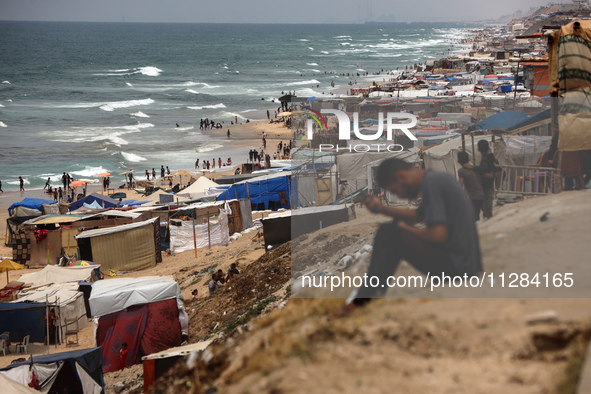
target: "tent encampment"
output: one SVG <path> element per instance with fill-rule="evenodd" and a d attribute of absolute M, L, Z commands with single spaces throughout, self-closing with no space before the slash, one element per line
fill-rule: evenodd
<path fill-rule="evenodd" d="M 276 210 L 280 208 L 289 208 L 291 203 L 297 205 L 297 201 L 289 201 L 292 199 L 297 200 L 297 194 L 290 193 L 293 185 L 291 185 L 291 177 L 292 173 L 289 171 L 283 171 L 236 183 L 218 196 L 217 201 L 236 199 L 250 199 L 256 210 L 265 210 L 267 209 Z"/>
<path fill-rule="evenodd" d="M 128 345 L 127 366 L 139 363 L 142 356 L 158 352 L 181 344 L 181 332 L 188 333 L 188 317 L 184 309 L 182 293 L 178 284 L 171 276 L 161 277 L 120 278 L 95 282 L 89 301 L 92 315 L 95 319 L 96 344 L 103 348 L 103 372 L 115 371 L 121 367 L 118 355 L 122 341 Z"/>
<path fill-rule="evenodd" d="M 73 211 L 81 207 L 85 206 L 92 206 L 92 204 L 96 202 L 96 206 L 103 208 L 107 208 L 120 207 L 119 201 L 113 199 L 107 196 L 105 196 L 99 193 L 92 193 L 84 198 L 70 204 L 70 211 Z"/>
<path fill-rule="evenodd" d="M 147 203 L 141 205 L 148 206 L 160 204 L 161 199 L 161 195 L 167 196 L 171 197 L 173 202 L 183 202 L 188 200 L 188 198 L 165 192 L 165 191 L 161 189 L 147 196 L 140 198 L 139 202 L 147 201 Z"/>
<path fill-rule="evenodd" d="M 100 347 L 45 355 L 31 356 L 27 361 L 9 366 L 0 370 L 0 374 L 26 387 L 31 382 L 33 371 L 39 381 L 41 392 L 46 393 L 64 392 L 90 394 L 99 394 L 103 392 L 104 384 L 102 368 L 102 352 Z"/>
<path fill-rule="evenodd" d="M 153 218 L 145 221 L 105 228 L 84 231 L 75 237 L 80 251 L 80 258 L 100 264 L 104 270 L 116 270 L 127 271 L 138 270 L 153 267 L 162 260 L 161 254 L 159 218 Z"/>

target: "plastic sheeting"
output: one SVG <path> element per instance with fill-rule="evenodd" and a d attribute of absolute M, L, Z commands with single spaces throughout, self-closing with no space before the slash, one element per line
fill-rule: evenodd
<path fill-rule="evenodd" d="M 298 198 L 292 193 L 290 193 L 291 185 L 291 172 L 285 171 L 264 176 L 252 178 L 247 181 L 237 182 L 217 197 L 217 201 L 236 199 L 250 199 L 255 206 L 263 205 L 265 210 L 270 208 L 271 202 L 275 210 L 281 208 L 289 208 L 291 198 Z M 297 201 L 291 202 L 297 204 Z M 281 204 L 282 201 L 286 203 Z"/>
<path fill-rule="evenodd" d="M 92 273 L 95 269 L 100 268 L 101 265 L 87 266 L 62 267 L 49 265 L 44 267 L 41 271 L 25 274 L 20 277 L 19 282 L 30 283 L 36 286 L 46 285 L 53 283 L 60 283 L 84 281 L 91 282 L 95 281 L 97 276 Z"/>
<path fill-rule="evenodd" d="M 9 373 L 0 372 L 0 387 L 2 387 L 3 391 L 7 393 L 16 394 L 38 394 L 39 392 L 33 389 L 18 382 L 14 379 L 5 376 Z"/>
<path fill-rule="evenodd" d="M 10 342 L 20 342 L 26 335 L 30 335 L 30 342 L 43 342 L 45 338 L 45 320 L 46 308 L 45 303 L 41 304 L 35 304 L 21 302 L 19 303 L 0 303 L 0 332 L 10 331 Z"/>
<path fill-rule="evenodd" d="M 189 186 L 176 194 L 182 197 L 187 197 L 193 199 L 199 198 L 209 194 L 206 191 L 207 189 L 212 188 L 219 186 L 218 184 L 210 180 L 206 176 L 201 176 L 193 183 Z"/>
<path fill-rule="evenodd" d="M 43 205 L 54 205 L 57 203 L 52 200 L 47 200 L 36 198 L 26 198 L 21 201 L 14 203 L 8 208 L 9 216 L 38 216 L 42 214 L 43 209 Z M 18 207 L 22 209 L 19 209 L 15 211 Z"/>
<path fill-rule="evenodd" d="M 204 248 L 213 245 L 219 245 L 226 246 L 229 242 L 229 233 L 227 215 L 221 208 L 219 217 L 209 219 L 209 223 L 195 223 L 195 229 L 197 248 Z M 182 221 L 181 226 L 169 225 L 171 254 L 181 253 L 182 252 L 195 249 L 195 244 L 193 232 L 193 221 Z M 252 217 L 250 222 L 252 224 Z"/>
<path fill-rule="evenodd" d="M 112 313 L 120 311 L 134 305 L 145 304 L 175 298 L 179 307 L 184 309 L 183 304 L 183 298 L 178 283 L 170 276 L 147 276 L 149 277 L 131 278 L 114 278 L 93 283 L 93 289 L 89 301 L 92 316 L 96 318 Z"/>
<path fill-rule="evenodd" d="M 95 202 L 97 202 L 99 207 L 104 208 L 120 207 L 119 201 L 113 199 L 109 197 L 102 195 L 98 193 L 92 193 L 84 198 L 70 204 L 70 211 L 72 211 L 86 205 L 91 205 Z"/>

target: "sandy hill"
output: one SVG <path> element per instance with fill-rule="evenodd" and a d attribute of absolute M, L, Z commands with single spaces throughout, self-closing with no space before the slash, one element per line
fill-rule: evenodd
<path fill-rule="evenodd" d="M 218 322 L 214 344 L 197 360 L 195 368 L 189 369 L 182 361 L 150 390 L 158 393 L 203 392 L 213 389 L 228 393 L 355 392 L 385 393 L 390 392 L 484 393 L 495 392 L 528 393 L 571 393 L 576 385 L 584 353 L 591 334 L 591 300 L 583 298 L 424 298 L 376 300 L 344 319 L 333 319 L 329 315 L 343 304 L 343 299 L 293 299 L 243 327 L 238 321 L 231 331 L 221 329 L 224 323 L 216 310 L 208 326 L 199 332 L 211 337 L 211 324 Z M 501 207 L 496 217 L 479 225 L 485 269 L 495 272 L 509 268 L 519 273 L 562 264 L 566 267 L 588 260 L 588 244 L 591 219 L 588 213 L 591 190 L 540 197 Z M 356 240 L 347 238 L 357 234 L 360 246 L 371 240 L 371 231 L 377 227 L 376 217 L 358 211 L 359 219 L 318 231 L 306 237 L 306 253 L 322 264 L 331 258 L 321 255 L 326 245 L 313 249 L 319 238 L 332 240 L 337 261 Z M 286 263 L 287 258 L 283 250 L 267 261 Z M 262 298 L 253 296 L 251 305 L 255 308 Z M 270 268 L 261 266 L 260 273 Z M 536 315 L 546 316 L 538 321 Z"/>

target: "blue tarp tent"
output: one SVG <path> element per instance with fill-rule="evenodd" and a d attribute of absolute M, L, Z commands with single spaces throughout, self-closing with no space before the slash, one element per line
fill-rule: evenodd
<path fill-rule="evenodd" d="M 42 212 L 42 205 L 55 205 L 56 201 L 52 200 L 48 200 L 36 198 L 26 198 L 21 201 L 14 203 L 10 206 L 8 210 L 10 216 L 12 216 L 12 212 L 15 208 L 20 207 L 24 207 L 26 208 L 40 210 L 38 211 Z"/>
<path fill-rule="evenodd" d="M 27 361 L 9 366 L 0 371 L 7 371 L 20 368 L 29 368 L 32 362 L 35 364 L 56 365 L 60 367 L 49 378 L 44 381 L 39 381 L 44 392 L 69 392 L 73 393 L 78 392 L 96 392 L 99 390 L 98 385 L 102 390 L 104 387 L 104 382 L 102 368 L 102 350 L 99 346 L 94 348 L 77 350 L 59 353 L 34 356 L 30 357 Z"/>
<path fill-rule="evenodd" d="M 107 196 L 102 195 L 98 193 L 92 193 L 84 198 L 70 204 L 70 211 L 74 210 L 81 207 L 85 204 L 89 205 L 96 201 L 101 207 L 106 208 L 111 208 L 115 207 L 116 208 L 120 207 L 119 201 L 113 199 Z"/>
<path fill-rule="evenodd" d="M 253 210 L 258 210 L 269 209 L 276 210 L 280 208 L 290 209 L 290 192 L 291 188 L 297 191 L 297 186 L 291 185 L 291 172 L 281 172 L 269 175 L 253 178 L 247 181 L 236 183 L 231 186 L 217 197 L 217 201 L 237 199 L 250 199 L 254 207 Z M 293 204 L 297 204 L 296 200 Z"/>
<path fill-rule="evenodd" d="M 18 302 L 14 303 L 0 303 L 0 332 L 10 332 L 10 342 L 20 342 L 26 335 L 30 335 L 30 342 L 44 342 L 45 338 L 45 316 L 46 308 L 44 303 L 37 303 Z"/>
<path fill-rule="evenodd" d="M 523 127 L 528 125 L 533 124 L 546 119 L 550 119 L 551 115 L 551 111 L 552 110 L 549 109 L 542 111 L 539 113 L 530 117 L 519 123 L 511 127 L 510 129 L 514 129 Z"/>
<path fill-rule="evenodd" d="M 517 111 L 505 111 L 493 115 L 483 120 L 475 125 L 475 130 L 488 130 L 497 129 L 508 130 L 514 127 L 528 118 L 527 114 L 523 112 Z"/>

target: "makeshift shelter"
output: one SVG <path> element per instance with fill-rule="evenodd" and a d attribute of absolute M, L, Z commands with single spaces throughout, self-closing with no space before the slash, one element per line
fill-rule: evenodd
<path fill-rule="evenodd" d="M 291 178 L 292 172 L 285 171 L 254 178 L 234 184 L 224 192 L 217 197 L 217 201 L 236 199 L 250 199 L 253 206 L 253 210 L 265 210 L 267 209 L 276 210 L 280 208 L 289 208 L 292 204 L 297 205 L 297 194 L 291 194 L 292 185 Z"/>
<path fill-rule="evenodd" d="M 229 242 L 228 220 L 226 211 L 219 209 L 219 215 L 212 217 L 207 216 L 203 222 L 203 220 L 196 223 L 192 221 L 176 221 L 170 224 L 170 253 L 174 254 L 189 250 L 194 250 L 196 245 L 197 248 L 203 248 L 215 245 L 226 246 Z"/>
<path fill-rule="evenodd" d="M 177 193 L 177 195 L 182 197 L 186 197 L 190 199 L 195 199 L 203 197 L 210 194 L 206 191 L 210 188 L 214 188 L 219 186 L 218 184 L 210 180 L 206 176 L 201 176 L 194 182 L 191 185 Z"/>
<path fill-rule="evenodd" d="M 73 211 L 81 207 L 86 206 L 102 208 L 116 208 L 120 207 L 119 201 L 95 192 L 77 201 L 70 204 L 70 211 Z M 93 206 L 92 204 L 96 202 Z"/>
<path fill-rule="evenodd" d="M 38 391 L 31 388 L 27 385 L 21 384 L 7 377 L 2 373 L 0 373 L 0 387 L 2 387 L 5 392 L 13 394 L 39 394 Z"/>
<path fill-rule="evenodd" d="M 28 283 L 38 286 L 71 282 L 75 282 L 76 283 L 80 281 L 91 282 L 98 280 L 98 276 L 96 270 L 100 269 L 100 265 L 88 266 L 82 266 L 64 267 L 47 265 L 40 271 L 25 274 L 20 277 L 19 282 Z"/>
<path fill-rule="evenodd" d="M 33 371 L 38 379 L 43 393 L 60 393 L 67 392 L 71 393 L 98 394 L 103 393 L 104 384 L 102 368 L 102 351 L 100 347 L 45 355 L 33 356 L 24 362 L 12 365 L 0 370 L 0 374 L 26 387 L 31 382 Z"/>
<path fill-rule="evenodd" d="M 528 115 L 524 112 L 516 111 L 504 111 L 493 115 L 481 121 L 475 125 L 475 130 L 491 130 L 495 129 L 508 130 L 518 125 L 524 121 L 528 119 Z"/>
<path fill-rule="evenodd" d="M 160 189 L 153 193 L 148 196 L 142 197 L 139 201 L 144 202 L 142 201 L 147 201 L 147 203 L 142 205 L 149 206 L 166 203 L 179 202 L 183 202 L 189 200 L 187 197 L 183 197 L 170 193 L 165 192 L 164 190 Z"/>
<path fill-rule="evenodd" d="M 78 243 L 81 259 L 89 260 L 101 265 L 104 270 L 131 271 L 154 267 L 157 263 L 162 261 L 160 242 L 160 229 L 158 217 L 143 221 L 119 226 L 85 231 L 75 237 Z"/>
<path fill-rule="evenodd" d="M 121 367 L 118 356 L 122 341 L 128 345 L 127 366 L 139 363 L 143 355 L 147 355 L 180 345 L 182 332 L 188 333 L 188 317 L 184 309 L 182 293 L 178 284 L 170 275 L 157 277 L 119 278 L 94 283 L 89 302 L 92 316 L 95 320 L 96 344 L 103 348 L 103 372 L 115 371 Z"/>
<path fill-rule="evenodd" d="M 65 340 L 66 332 L 77 332 L 87 326 L 86 310 L 83 293 L 77 290 L 78 284 L 69 285 L 70 289 L 64 288 L 58 285 L 29 291 L 25 290 L 19 293 L 17 302 L 27 302 L 40 303 L 49 302 L 56 311 L 57 321 L 56 320 L 57 335 L 62 344 Z"/>
<path fill-rule="evenodd" d="M 30 335 L 30 342 L 43 342 L 45 338 L 45 327 L 46 303 L 10 302 L 12 303 L 0 303 L 0 332 L 10 332 L 10 342 L 21 342 L 26 335 Z"/>
<path fill-rule="evenodd" d="M 144 391 L 147 391 L 152 384 L 161 376 L 165 374 L 170 369 L 181 359 L 192 353 L 200 352 L 206 349 L 213 340 L 207 340 L 178 347 L 174 347 L 151 355 L 142 357 L 144 381 Z"/>
<path fill-rule="evenodd" d="M 336 205 L 316 207 L 310 207 L 279 213 L 273 214 L 262 220 L 265 245 L 274 247 L 289 241 L 303 234 L 305 234 L 349 220 L 349 208 L 344 204 L 340 205 Z"/>
<path fill-rule="evenodd" d="M 14 203 L 9 207 L 8 211 L 10 217 L 21 216 L 39 216 L 43 214 L 44 206 L 57 206 L 56 201 L 52 200 L 48 200 L 36 198 L 26 198 L 21 201 Z"/>

